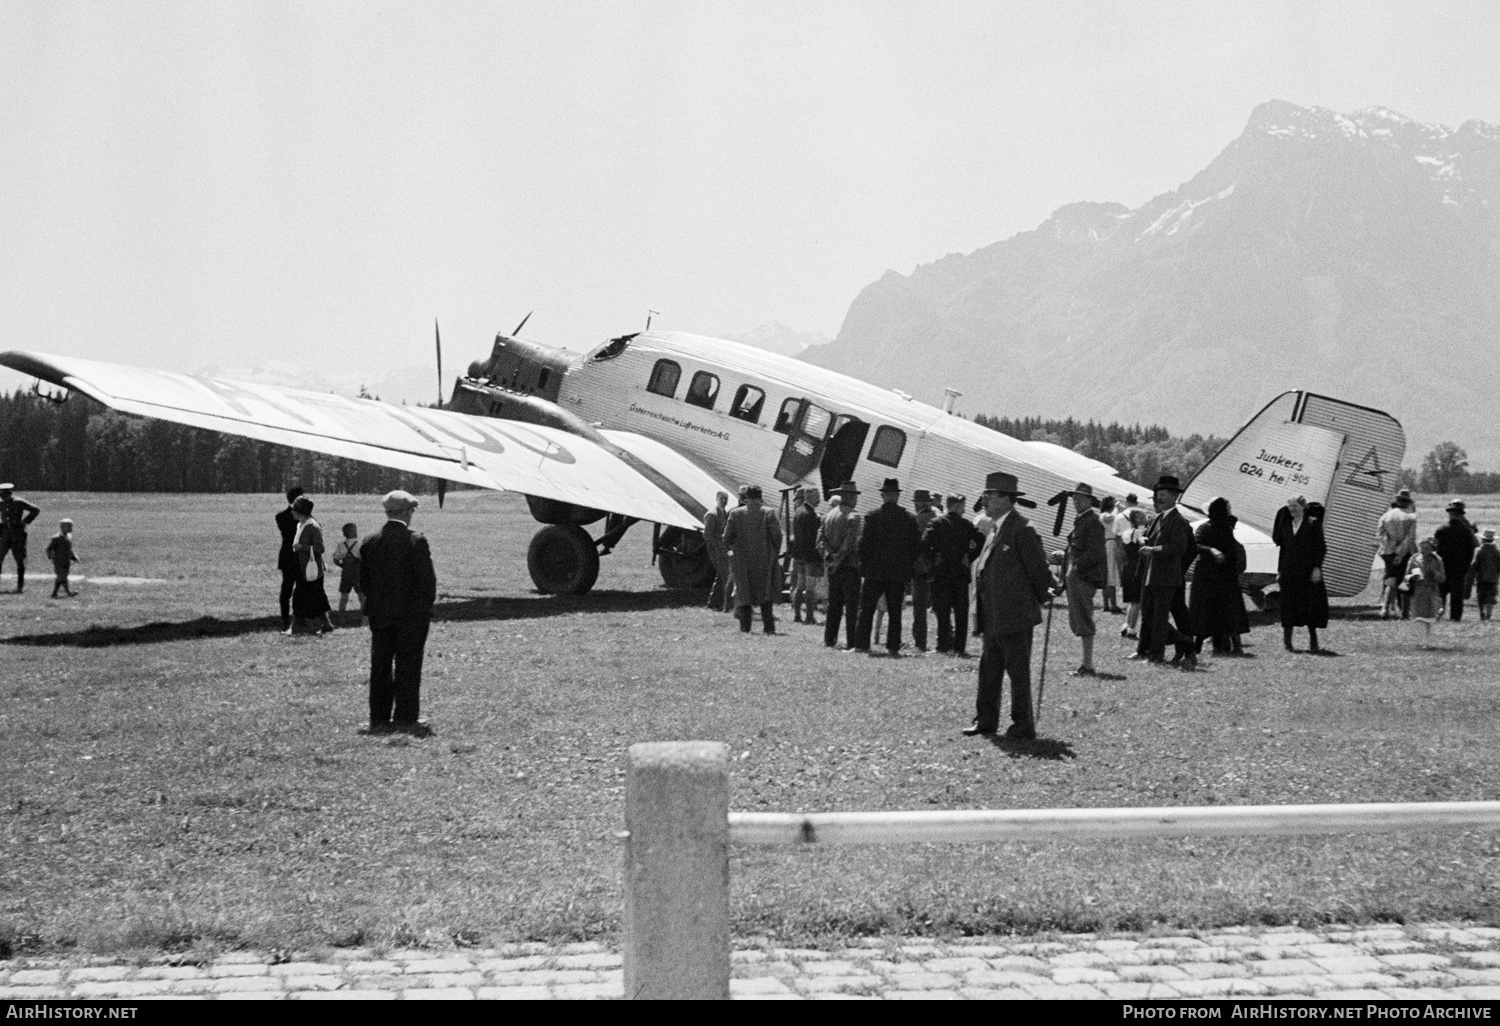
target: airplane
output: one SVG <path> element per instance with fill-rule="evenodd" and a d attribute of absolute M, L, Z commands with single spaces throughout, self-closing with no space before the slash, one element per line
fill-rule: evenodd
<path fill-rule="evenodd" d="M 424 474 L 445 481 L 522 493 L 540 527 L 528 546 L 527 565 L 538 592 L 582 595 L 594 587 L 601 561 L 634 523 L 654 523 L 653 556 L 668 587 L 705 586 L 713 573 L 702 538 L 702 522 L 717 493 L 756 483 L 769 492 L 814 483 L 827 495 L 847 480 L 872 493 L 887 476 L 938 494 L 973 493 L 991 470 L 1011 471 L 1031 497 L 1051 496 L 1060 509 L 1054 530 L 1040 532 L 1052 552 L 1061 549 L 1062 492 L 1086 481 L 1099 496 L 1149 495 L 1149 487 L 1120 478 L 1113 467 L 1052 443 L 1014 439 L 954 414 L 954 389 L 941 409 L 842 374 L 738 343 L 679 332 L 647 331 L 617 336 L 582 354 L 511 336 L 498 333 L 488 359 L 471 363 L 442 408 L 417 407 L 23 351 L 0 353 L 0 363 L 118 410 Z M 1276 512 L 1293 493 L 1326 505 L 1324 580 L 1332 597 L 1356 596 L 1370 581 L 1376 520 L 1389 508 L 1406 443 L 1400 423 L 1382 411 L 1305 391 L 1287 391 L 1266 404 L 1189 482 L 1181 503 L 1195 520 L 1219 494 L 1231 500 L 1248 557 L 1242 584 L 1257 599 L 1275 583 L 1277 551 L 1269 536 Z M 584 529 L 604 522 L 597 538 Z"/>

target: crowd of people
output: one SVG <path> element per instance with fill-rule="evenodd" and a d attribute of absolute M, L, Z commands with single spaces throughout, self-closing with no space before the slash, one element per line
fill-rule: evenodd
<path fill-rule="evenodd" d="M 1149 512 L 1129 493 L 1121 504 L 1080 482 L 1069 494 L 1075 517 L 1064 548 L 1048 560 L 1039 536 L 1016 507 L 1035 508 L 1011 474 L 991 473 L 970 520 L 966 496 L 915 490 L 906 510 L 899 479 L 889 477 L 880 488 L 881 506 L 866 514 L 859 511 L 860 490 L 851 480 L 834 489 L 823 512 L 821 489 L 810 485 L 794 491 L 787 543 L 793 620 L 814 626 L 823 607 L 823 643 L 845 652 L 903 658 L 906 597 L 910 597 L 912 643 L 917 653 L 927 654 L 929 610 L 937 621 L 935 652 L 966 658 L 970 608 L 975 609 L 973 636 L 982 638 L 975 721 L 966 733 L 988 734 L 998 730 L 1000 691 L 1006 676 L 1012 683 L 1010 738 L 1034 737 L 1030 703 L 1031 635 L 1054 599 L 1065 595 L 1068 627 L 1078 639 L 1082 657 L 1070 676 L 1095 676 L 1096 596 L 1102 596 L 1102 612 L 1124 616 L 1120 637 L 1136 641 L 1130 660 L 1194 670 L 1208 645 L 1218 657 L 1243 657 L 1250 621 L 1240 580 L 1247 564 L 1245 547 L 1235 538 L 1236 517 L 1227 498 L 1214 498 L 1195 527 L 1179 505 L 1184 488 L 1176 476 L 1164 473 L 1153 487 Z M 1448 505 L 1449 522 L 1419 543 L 1411 493 L 1403 490 L 1379 525 L 1377 541 L 1386 566 L 1381 615 L 1418 618 L 1429 632 L 1445 601 L 1455 621 L 1474 590 L 1481 620 L 1492 616 L 1500 567 L 1493 529 L 1479 534 L 1460 501 Z M 741 631 L 750 632 L 757 607 L 765 634 L 774 634 L 782 525 L 757 486 L 746 486 L 733 509 L 723 491 L 705 522 L 705 540 L 716 573 L 708 606 L 737 615 Z M 1318 637 L 1329 621 L 1323 505 L 1296 494 L 1277 512 L 1271 538 L 1278 548 L 1278 604 L 1284 649 L 1297 652 L 1297 630 L 1307 631 L 1307 653 L 1330 654 Z"/>

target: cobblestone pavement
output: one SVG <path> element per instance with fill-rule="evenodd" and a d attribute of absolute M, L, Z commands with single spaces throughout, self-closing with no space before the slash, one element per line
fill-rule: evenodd
<path fill-rule="evenodd" d="M 1219 997 L 1500 1000 L 1500 929 L 1467 925 L 1427 924 L 1414 926 L 1225 929 L 1186 935 L 1053 935 L 1043 938 L 978 938 L 939 942 L 916 939 L 870 939 L 826 950 L 781 948 L 766 942 L 736 941 L 732 994 L 747 999 L 844 998 L 924 999 L 1053 998 L 1171 999 Z M 524 944 L 452 952 L 343 950 L 283 962 L 253 951 L 139 962 L 93 958 L 23 958 L 0 963 L 0 999 L 166 998 L 315 999 L 574 999 L 622 997 L 621 956 L 600 943 L 558 945 Z"/>

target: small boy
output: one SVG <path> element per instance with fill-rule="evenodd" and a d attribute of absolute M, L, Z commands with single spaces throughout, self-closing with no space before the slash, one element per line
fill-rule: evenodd
<path fill-rule="evenodd" d="M 341 622 L 345 621 L 344 613 L 347 607 L 349 595 L 352 590 L 357 595 L 361 614 L 363 614 L 365 597 L 360 584 L 360 571 L 361 561 L 359 551 L 360 542 L 355 524 L 351 522 L 344 524 L 342 530 L 343 538 L 335 548 L 332 557 L 333 563 L 341 568 L 339 587 L 340 601 L 338 606 Z"/>
<path fill-rule="evenodd" d="M 1424 642 L 1430 643 L 1433 630 L 1433 621 L 1440 617 L 1443 611 L 1442 587 L 1445 582 L 1445 573 L 1442 561 L 1438 556 L 1436 542 L 1432 537 L 1419 542 L 1419 550 L 1409 563 L 1406 577 L 1401 586 L 1411 594 L 1410 616 L 1421 625 Z"/>
<path fill-rule="evenodd" d="M 60 523 L 60 531 L 51 538 L 45 552 L 46 556 L 52 561 L 55 573 L 55 584 L 51 597 L 55 599 L 60 588 L 69 598 L 77 595 L 69 587 L 69 576 L 71 563 L 79 561 L 74 551 L 72 539 L 73 520 L 64 518 Z"/>
<path fill-rule="evenodd" d="M 1474 568 L 1479 613 L 1481 620 L 1491 620 L 1497 594 L 1497 585 L 1500 585 L 1500 550 L 1495 545 L 1496 533 L 1494 529 L 1487 529 L 1482 533 L 1481 544 L 1475 555 Z"/>

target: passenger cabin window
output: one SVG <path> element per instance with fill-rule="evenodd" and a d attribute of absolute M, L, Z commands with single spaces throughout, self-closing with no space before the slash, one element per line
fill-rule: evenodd
<path fill-rule="evenodd" d="M 678 364 L 672 360 L 661 359 L 655 364 L 646 389 L 650 392 L 671 398 L 675 396 L 675 392 L 680 379 L 681 372 Z"/>
<path fill-rule="evenodd" d="M 758 423 L 763 409 L 765 398 L 764 392 L 758 388 L 748 385 L 742 385 L 736 392 L 729 414 L 733 417 L 753 423 Z"/>
<path fill-rule="evenodd" d="M 710 372 L 701 371 L 694 374 L 685 399 L 687 403 L 707 409 L 713 409 L 719 391 L 720 383 L 718 378 Z"/>
<path fill-rule="evenodd" d="M 789 398 L 782 404 L 773 428 L 777 433 L 789 434 L 801 400 L 794 398 Z"/>
<path fill-rule="evenodd" d="M 891 467 L 897 467 L 903 454 L 906 438 L 902 430 L 887 425 L 879 427 L 876 431 L 874 441 L 871 446 L 868 457 L 871 461 Z"/>

